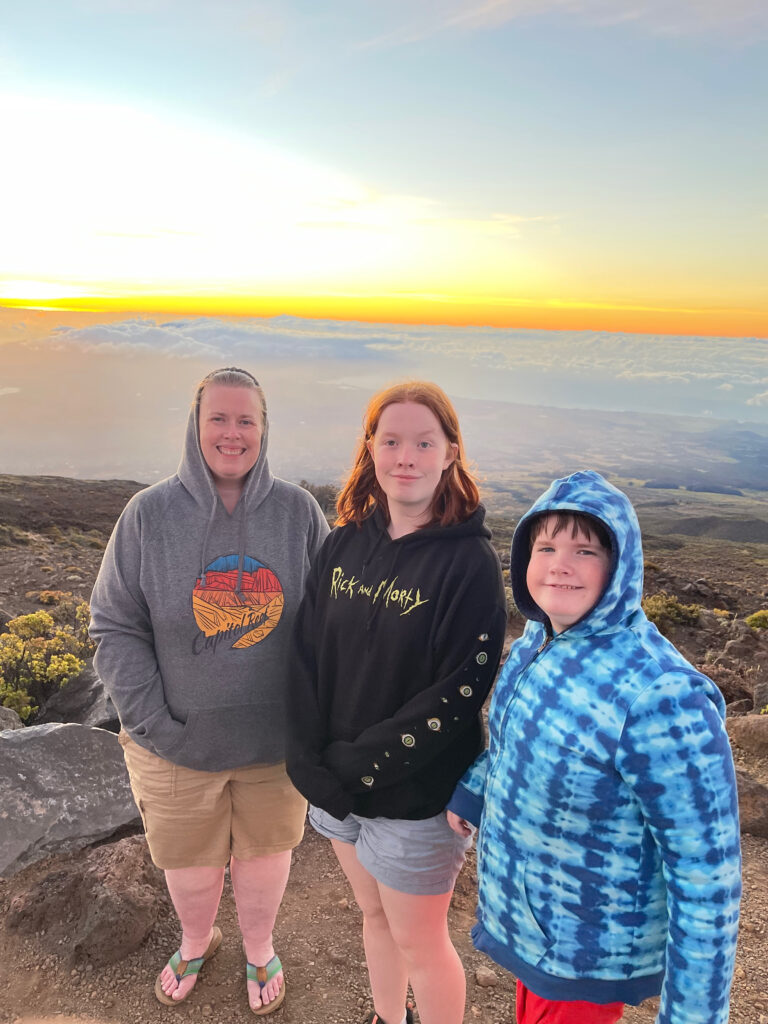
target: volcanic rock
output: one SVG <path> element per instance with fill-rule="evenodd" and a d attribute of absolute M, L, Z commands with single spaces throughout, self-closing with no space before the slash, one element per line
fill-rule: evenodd
<path fill-rule="evenodd" d="M 738 791 L 740 826 L 740 831 L 768 839 L 768 788 L 755 780 L 745 773 L 737 769 L 736 772 Z"/>
<path fill-rule="evenodd" d="M 768 715 L 753 714 L 741 717 L 734 717 L 726 719 L 726 728 L 730 739 L 733 746 L 738 747 L 748 753 L 752 753 L 762 757 L 768 755 Z"/>
<path fill-rule="evenodd" d="M 58 691 L 46 704 L 36 721 L 41 724 L 52 722 L 65 722 L 106 729 L 115 733 L 119 732 L 120 725 L 117 712 L 100 679 L 89 662 L 80 675 Z"/>
<path fill-rule="evenodd" d="M 46 724 L 0 733 L 0 876 L 10 876 L 25 866 L 49 854 L 78 849 L 111 835 L 120 828 L 139 821 L 120 747 L 115 734 L 74 724 Z"/>
<path fill-rule="evenodd" d="M 9 930 L 29 935 L 37 932 L 46 951 L 61 955 L 63 949 L 72 963 L 88 961 L 98 966 L 119 961 L 139 947 L 161 916 L 165 918 L 171 912 L 162 872 L 152 865 L 144 836 L 130 836 L 115 843 L 107 844 L 69 858 L 55 858 L 50 869 L 30 887 L 19 892 L 12 901 L 6 921 Z"/>

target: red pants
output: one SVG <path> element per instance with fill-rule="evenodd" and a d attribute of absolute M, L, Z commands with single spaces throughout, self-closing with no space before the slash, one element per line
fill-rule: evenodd
<path fill-rule="evenodd" d="M 516 1024 L 614 1024 L 620 1020 L 623 1014 L 624 1004 L 616 1002 L 602 1005 L 581 1001 L 560 1001 L 543 999 L 531 992 L 518 979 L 516 987 Z"/>

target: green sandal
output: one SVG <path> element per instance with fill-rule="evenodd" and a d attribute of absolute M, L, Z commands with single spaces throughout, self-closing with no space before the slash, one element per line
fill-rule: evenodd
<path fill-rule="evenodd" d="M 173 954 L 168 963 L 176 978 L 178 985 L 183 978 L 198 974 L 207 960 L 213 956 L 221 944 L 222 934 L 219 928 L 214 926 L 212 937 L 206 950 L 202 956 L 186 961 L 182 959 L 180 949 Z M 195 988 L 194 984 L 183 998 L 174 999 L 163 991 L 161 979 L 162 973 L 157 976 L 155 987 L 155 995 L 160 1002 L 168 1006 L 177 1006 L 185 1000 Z"/>
<path fill-rule="evenodd" d="M 258 983 L 260 990 L 278 973 L 284 969 L 278 956 L 274 955 L 265 966 L 257 966 L 249 962 L 246 963 L 246 972 L 247 980 Z M 251 1008 L 251 1012 L 257 1015 L 267 1015 L 276 1010 L 284 1001 L 286 986 L 285 977 L 283 983 L 275 999 L 267 1004 L 255 1009 Z"/>

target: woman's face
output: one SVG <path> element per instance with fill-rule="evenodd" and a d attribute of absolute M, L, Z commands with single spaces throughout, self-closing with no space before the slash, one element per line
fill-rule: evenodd
<path fill-rule="evenodd" d="M 242 480 L 253 467 L 259 457 L 262 435 L 262 413 L 261 402 L 258 392 L 251 388 L 212 383 L 205 387 L 200 400 L 199 413 L 199 433 L 202 453 L 216 483 L 230 483 Z"/>

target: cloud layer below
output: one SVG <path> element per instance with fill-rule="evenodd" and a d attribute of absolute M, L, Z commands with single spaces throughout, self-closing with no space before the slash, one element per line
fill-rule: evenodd
<path fill-rule="evenodd" d="M 135 318 L 114 322 L 53 329 L 47 344 L 57 349 L 76 349 L 82 352 L 124 354 L 138 353 L 224 362 L 240 361 L 259 372 L 260 363 L 326 360 L 347 364 L 349 382 L 374 389 L 396 376 L 425 376 L 437 379 L 452 393 L 466 397 L 588 409 L 652 412 L 764 421 L 768 420 L 768 339 L 697 338 L 582 332 L 561 332 L 309 321 L 280 316 L 269 320 L 235 320 L 204 318 L 163 322 Z"/>

